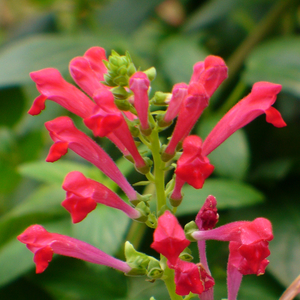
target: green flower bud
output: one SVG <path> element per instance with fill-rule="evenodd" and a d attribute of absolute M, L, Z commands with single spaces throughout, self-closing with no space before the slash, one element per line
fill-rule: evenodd
<path fill-rule="evenodd" d="M 184 231 L 187 239 L 194 242 L 195 241 L 196 241 L 192 236 L 192 234 L 194 231 L 198 231 L 199 230 L 195 222 L 194 221 L 190 221 L 192 222 L 187 223 L 184 228 Z"/>

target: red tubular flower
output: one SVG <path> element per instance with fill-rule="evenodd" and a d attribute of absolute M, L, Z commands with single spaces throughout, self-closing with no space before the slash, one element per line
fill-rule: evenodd
<path fill-rule="evenodd" d="M 102 184 L 96 181 L 87 178 L 81 173 L 77 171 L 73 171 L 68 174 L 65 179 L 62 188 L 67 191 L 67 198 L 62 202 L 62 206 L 68 210 L 71 214 L 73 223 L 81 222 L 87 215 L 89 213 L 96 208 L 97 203 L 99 203 L 121 210 L 131 218 L 136 219 L 141 216 L 140 212 L 126 203 L 116 194 L 108 188 Z"/>
<path fill-rule="evenodd" d="M 105 51 L 103 48 L 99 47 L 92 47 L 86 51 L 84 55 L 84 57 L 89 63 L 91 67 L 91 68 L 95 73 L 99 81 L 104 81 L 104 74 L 107 73 L 107 69 L 103 61 L 103 60 L 107 60 Z"/>
<path fill-rule="evenodd" d="M 42 69 L 42 70 L 30 73 L 31 78 L 36 84 L 38 91 L 42 94 L 34 100 L 33 104 L 28 113 L 32 115 L 36 115 L 40 113 L 45 107 L 45 101 L 48 99 L 53 101 L 57 103 L 73 113 L 83 118 L 89 116 L 92 112 L 95 106 L 95 104 L 82 92 L 74 86 L 63 79 L 63 78 L 58 70 L 53 68 Z"/>
<path fill-rule="evenodd" d="M 123 190 L 130 200 L 135 200 L 137 196 L 136 192 L 132 187 L 113 161 L 107 153 L 95 142 L 85 134 L 77 129 L 70 118 L 66 117 L 59 117 L 54 120 L 46 122 L 45 125 L 50 134 L 50 136 L 55 143 L 51 147 L 48 155 L 45 161 L 52 162 L 57 160 L 62 156 L 67 153 L 67 150 L 70 149 L 99 168 L 102 172 L 119 185 L 122 190 Z"/>
<path fill-rule="evenodd" d="M 188 92 L 188 85 L 184 83 L 177 83 L 179 84 L 175 84 L 172 90 L 172 96 L 169 102 L 169 104 L 163 119 L 164 123 L 168 124 L 169 123 L 175 118 L 176 118 L 180 110 L 182 104 Z"/>
<path fill-rule="evenodd" d="M 202 84 L 190 83 L 188 90 L 188 94 L 185 98 L 182 104 L 174 130 L 171 139 L 162 156 L 162 160 L 168 161 L 175 154 L 178 143 L 182 141 L 190 132 L 205 108 L 208 106 L 208 96 Z"/>
<path fill-rule="evenodd" d="M 92 130 L 95 136 L 99 136 L 101 137 L 108 136 L 108 138 L 112 137 L 110 134 L 112 133 L 113 137 L 112 141 L 118 140 L 118 143 L 115 145 L 123 145 L 131 155 L 135 163 L 136 168 L 139 170 L 147 169 L 148 168 L 145 162 L 139 153 L 133 138 L 124 117 L 117 107 L 114 103 L 114 98 L 113 94 L 108 90 L 102 89 L 96 91 L 93 97 L 98 106 L 94 110 L 92 115 L 84 119 L 84 122 L 87 127 Z M 123 147 L 120 147 L 121 152 Z"/>
<path fill-rule="evenodd" d="M 96 248 L 91 245 L 76 239 L 59 234 L 47 232 L 41 225 L 33 225 L 29 227 L 21 234 L 17 237 L 19 241 L 25 244 L 30 251 L 34 253 L 34 261 L 36 265 L 36 273 L 42 273 L 47 268 L 49 263 L 52 259 L 53 253 L 80 259 L 97 264 L 104 265 L 114 268 L 127 274 L 131 269 L 127 263 L 117 259 Z"/>
<path fill-rule="evenodd" d="M 259 82 L 254 84 L 251 93 L 239 102 L 232 108 L 229 110 L 208 135 L 203 144 L 203 154 L 208 155 L 231 135 L 236 131 L 246 125 L 261 114 L 266 113 L 266 121 L 277 127 L 284 127 L 286 125 L 279 112 L 272 106 L 276 100 L 277 95 L 281 89 L 281 85 L 267 82 Z"/>
<path fill-rule="evenodd" d="M 151 245 L 151 248 L 155 249 L 155 250 L 163 255 L 167 258 L 171 265 L 175 265 L 180 253 L 187 247 L 189 246 L 190 242 L 186 238 L 184 232 L 177 219 L 170 211 L 166 211 L 163 215 L 158 218 L 158 225 L 154 232 L 154 241 Z"/>
<path fill-rule="evenodd" d="M 149 130 L 150 128 L 148 121 L 148 110 L 149 106 L 148 91 L 150 84 L 150 82 L 146 74 L 142 72 L 135 72 L 131 77 L 129 81 L 129 86 L 131 91 L 132 90 L 134 94 L 134 106 L 137 112 L 138 116 L 140 120 L 142 130 L 145 131 Z"/>
<path fill-rule="evenodd" d="M 203 188 L 202 187 L 206 178 L 213 172 L 214 168 L 209 162 L 207 157 L 203 156 L 202 151 L 202 143 L 201 139 L 197 136 L 193 135 L 186 137 L 183 143 L 183 152 L 181 156 L 177 162 L 177 167 L 175 171 L 176 177 L 175 187 L 174 191 L 171 196 L 171 199 L 178 200 L 182 199 L 180 191 L 183 184 L 185 182 L 197 189 Z"/>
<path fill-rule="evenodd" d="M 85 57 L 76 57 L 71 60 L 69 67 L 71 76 L 79 87 L 84 91 L 91 97 L 92 97 L 94 93 L 97 89 L 104 88 L 109 88 L 103 84 L 99 81 L 97 76 L 96 74 L 92 69 L 88 61 Z"/>
<path fill-rule="evenodd" d="M 200 275 L 200 271 L 197 265 L 196 264 L 178 259 L 178 260 L 175 267 L 175 274 L 176 294 L 177 294 L 182 296 L 187 295 L 191 292 L 195 294 L 201 294 L 204 290 L 204 285 L 201 279 Z"/>
<path fill-rule="evenodd" d="M 193 82 L 197 82 L 202 84 L 210 98 L 215 91 L 220 85 L 228 76 L 228 69 L 223 59 L 217 56 L 209 55 L 203 62 L 199 62 L 194 65 L 194 71 L 190 81 L 190 85 Z"/>

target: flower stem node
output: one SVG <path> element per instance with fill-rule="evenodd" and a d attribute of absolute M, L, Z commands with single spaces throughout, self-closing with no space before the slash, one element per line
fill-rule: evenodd
<path fill-rule="evenodd" d="M 124 87 L 120 86 L 116 87 L 115 87 L 110 90 L 114 95 L 115 98 L 118 99 L 123 99 L 121 100 L 127 99 L 130 96 L 130 92 L 129 94 Z M 118 101 L 115 101 L 115 103 L 120 110 L 125 110 L 125 111 L 129 110 L 130 105 L 128 101 L 126 100 L 127 101 L 123 101 L 128 104 L 127 105 L 128 108 L 126 109 L 122 109 L 122 107 L 120 107 L 116 102 Z M 124 104 L 124 107 L 126 108 L 126 104 Z"/>
<path fill-rule="evenodd" d="M 150 263 L 149 261 L 147 272 L 148 270 L 147 276 L 152 279 L 158 279 L 162 277 L 164 272 L 161 267 L 160 262 L 152 257 L 150 257 Z"/>
<path fill-rule="evenodd" d="M 190 249 L 189 248 L 185 248 L 185 249 L 179 256 L 180 259 L 184 261 L 191 261 L 195 258 L 192 255 L 192 253 Z"/>
<path fill-rule="evenodd" d="M 131 270 L 125 275 L 132 276 L 142 276 L 147 274 L 147 269 L 150 261 L 150 257 L 143 253 L 136 251 L 133 246 L 130 242 L 126 241 L 125 246 L 125 255 L 127 264 L 131 267 Z"/>
<path fill-rule="evenodd" d="M 147 174 L 150 170 L 151 164 L 152 166 L 152 161 L 147 157 L 142 158 L 144 159 L 145 165 L 141 167 L 136 167 L 136 169 L 139 173 L 143 174 Z"/>
<path fill-rule="evenodd" d="M 160 114 L 159 116 L 158 114 L 156 118 L 158 126 L 162 128 L 165 128 L 170 126 L 173 122 L 174 121 L 165 122 L 164 118 L 165 114 Z"/>
<path fill-rule="evenodd" d="M 185 235 L 188 240 L 194 242 L 197 240 L 192 237 L 193 232 L 194 232 L 199 230 L 195 222 L 194 221 L 190 221 L 192 222 L 187 223 L 184 228 Z"/>
<path fill-rule="evenodd" d="M 162 161 L 167 162 L 171 160 L 175 155 L 175 153 L 169 153 L 165 152 L 165 146 L 161 154 L 161 157 Z"/>
<path fill-rule="evenodd" d="M 141 213 L 141 215 L 140 217 L 135 219 L 137 221 L 142 222 L 146 222 L 148 219 L 148 215 L 150 214 L 150 210 L 149 205 L 145 202 L 142 201 L 138 203 L 135 208 L 137 210 Z"/>
<path fill-rule="evenodd" d="M 171 198 L 169 199 L 170 203 L 173 207 L 177 207 L 181 204 L 183 197 L 179 198 L 181 199 L 175 199 Z"/>
<path fill-rule="evenodd" d="M 171 98 L 172 94 L 170 93 L 166 93 L 158 91 L 156 92 L 155 92 L 154 96 L 151 100 L 150 102 L 155 105 L 167 105 L 167 101 Z"/>

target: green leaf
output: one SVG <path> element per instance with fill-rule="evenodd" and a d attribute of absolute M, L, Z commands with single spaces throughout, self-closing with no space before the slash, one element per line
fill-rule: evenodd
<path fill-rule="evenodd" d="M 61 186 L 65 177 L 69 172 L 74 171 L 80 171 L 86 176 L 92 179 L 102 181 L 103 177 L 101 176 L 101 172 L 96 168 L 92 166 L 88 166 L 83 164 L 65 160 L 66 161 L 58 161 L 54 163 L 51 163 L 43 161 L 37 161 L 23 164 L 18 168 L 21 175 L 43 182 L 52 184 L 56 184 Z"/>
<path fill-rule="evenodd" d="M 300 54 L 299 50 L 300 46 L 300 37 L 283 37 L 264 43 L 256 48 L 247 59 L 245 63 L 246 67 L 243 76 L 243 80 L 250 85 L 258 81 L 267 81 L 282 84 L 283 91 L 291 93 L 298 97 L 300 96 Z"/>
<path fill-rule="evenodd" d="M 19 276 L 25 273 L 34 267 L 33 258 L 33 254 L 27 249 L 25 245 L 20 242 L 15 238 L 10 241 L 0 248 L 0 266 L 1 264 L 0 273 L 0 286 L 4 285 L 8 283 Z"/>
<path fill-rule="evenodd" d="M 241 179 L 245 177 L 248 167 L 250 163 L 250 153 L 247 139 L 243 129 L 237 131 L 227 139 L 211 153 L 208 157 L 211 164 L 215 166 L 214 172 L 218 175 L 235 179 Z M 219 120 L 220 118 L 216 116 L 212 116 L 214 117 L 207 118 L 203 120 L 197 132 L 200 136 L 204 138 L 213 128 Z"/>
<path fill-rule="evenodd" d="M 237 181 L 233 180 L 217 179 L 207 179 L 204 184 L 202 189 L 197 190 L 190 186 L 186 184 L 182 190 L 184 194 L 183 200 L 177 211 L 177 215 L 194 214 L 199 211 L 208 195 L 212 195 L 216 197 L 219 209 L 232 208 L 236 208 L 240 207 L 253 205 L 263 201 L 264 197 L 262 193 L 258 191 L 253 187 L 244 183 Z"/>
<path fill-rule="evenodd" d="M 164 71 L 171 81 L 172 85 L 179 82 L 184 82 L 188 83 L 191 77 L 193 70 L 193 66 L 196 62 L 204 60 L 208 53 L 206 49 L 198 47 L 198 38 L 177 35 L 167 39 L 160 45 L 159 54 L 161 61 L 162 66 Z"/>
<path fill-rule="evenodd" d="M 89 243 L 107 253 L 112 255 L 116 253 L 120 248 L 123 242 L 124 237 L 126 233 L 130 220 L 123 212 L 113 208 L 102 205 L 98 205 L 96 209 L 88 215 L 88 217 L 81 222 L 73 226 L 73 236 L 88 243 Z"/>
<path fill-rule="evenodd" d="M 5 86 L 22 85 L 31 82 L 29 75 L 30 72 L 45 68 L 52 67 L 57 68 L 63 73 L 67 73 L 69 62 L 73 57 L 83 55 L 88 48 L 96 45 L 108 49 L 121 46 L 124 42 L 120 37 L 102 32 L 100 36 L 78 35 L 71 36 L 55 35 L 40 35 L 28 37 L 8 44 L 4 47 L 1 48 L 0 55 L 0 87 Z"/>

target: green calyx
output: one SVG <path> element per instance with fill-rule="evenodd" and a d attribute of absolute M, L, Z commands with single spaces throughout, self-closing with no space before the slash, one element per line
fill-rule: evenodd
<path fill-rule="evenodd" d="M 104 63 L 107 69 L 107 73 L 104 75 L 105 83 L 106 85 L 114 87 L 115 86 L 128 86 L 128 82 L 130 77 L 136 72 L 136 69 L 134 65 L 128 51 L 125 56 L 120 56 L 116 51 L 112 50 L 112 52 L 108 59 L 108 61 L 104 61 Z"/>
<path fill-rule="evenodd" d="M 199 229 L 194 221 L 190 221 L 192 222 L 187 223 L 184 228 L 185 235 L 187 239 L 193 242 L 197 241 L 192 237 L 193 232 L 198 231 Z"/>

